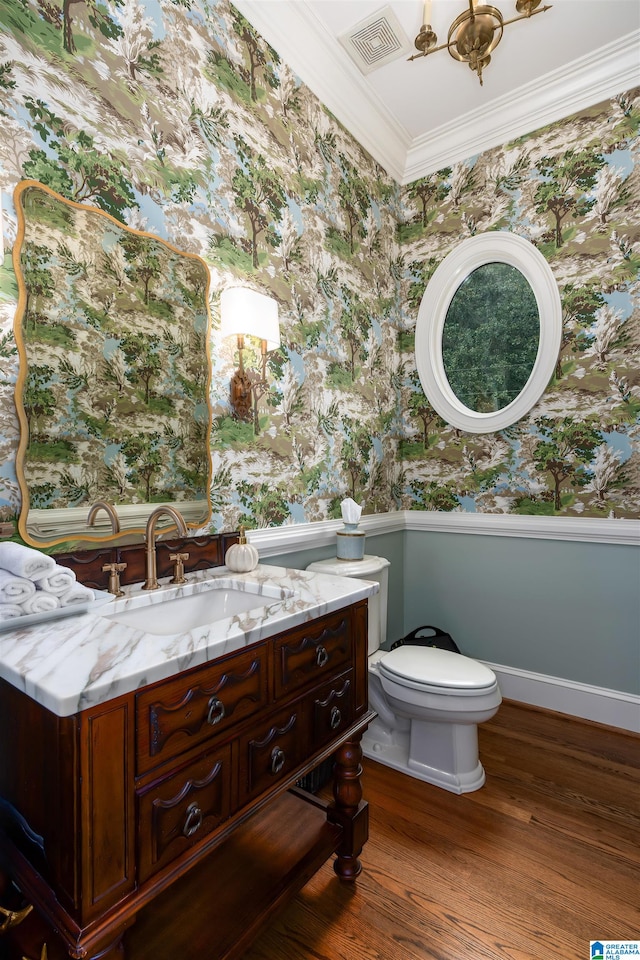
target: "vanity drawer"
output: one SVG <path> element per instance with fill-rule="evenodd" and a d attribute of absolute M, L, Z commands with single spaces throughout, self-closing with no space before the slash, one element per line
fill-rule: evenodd
<path fill-rule="evenodd" d="M 276 714 L 269 717 L 250 734 L 239 739 L 239 801 L 241 805 L 281 781 L 303 760 L 306 737 L 302 701 L 298 701 Z"/>
<path fill-rule="evenodd" d="M 138 795 L 139 881 L 141 882 L 189 848 L 198 843 L 231 815 L 231 745 L 204 754 L 182 770 L 153 785 Z"/>
<path fill-rule="evenodd" d="M 336 677 L 313 692 L 309 697 L 310 703 L 309 713 L 310 733 L 309 752 L 315 752 L 343 731 L 353 722 L 354 712 L 354 694 L 353 671 L 349 670 Z"/>
<path fill-rule="evenodd" d="M 234 724 L 252 715 L 267 702 L 267 647 L 262 645 L 167 681 L 136 696 L 137 773 L 140 774 L 228 729 Z"/>
<path fill-rule="evenodd" d="M 276 698 L 286 695 L 313 681 L 319 681 L 335 672 L 341 666 L 350 664 L 352 657 L 352 644 L 350 616 L 348 611 L 343 610 L 322 619 L 319 624 L 315 622 L 286 634 L 275 642 L 275 692 Z"/>

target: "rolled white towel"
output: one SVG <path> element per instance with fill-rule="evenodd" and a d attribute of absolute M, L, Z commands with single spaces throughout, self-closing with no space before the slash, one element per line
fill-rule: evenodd
<path fill-rule="evenodd" d="M 24 614 L 32 614 L 49 612 L 56 609 L 60 606 L 59 598 L 45 592 L 37 590 L 34 595 L 21 604 Z"/>
<path fill-rule="evenodd" d="M 80 583 L 75 582 L 67 591 L 58 598 L 62 607 L 78 603 L 85 603 L 93 601 L 95 597 L 94 591 Z"/>
<path fill-rule="evenodd" d="M 56 596 L 62 596 L 69 590 L 76 581 L 76 574 L 70 569 L 61 565 L 54 564 L 54 568 L 43 578 L 38 578 L 35 582 L 37 589 Z"/>
<path fill-rule="evenodd" d="M 10 604 L 21 604 L 36 593 L 36 585 L 30 580 L 13 574 L 6 570 L 0 568 L 0 602 Z"/>
<path fill-rule="evenodd" d="M 25 614 L 25 612 L 19 604 L 5 603 L 0 603 L 0 622 L 17 619 Z"/>
<path fill-rule="evenodd" d="M 31 580 L 36 580 L 45 576 L 55 568 L 56 564 L 53 558 L 39 551 L 13 541 L 0 541 L 0 568 L 10 571 L 16 575 Z"/>

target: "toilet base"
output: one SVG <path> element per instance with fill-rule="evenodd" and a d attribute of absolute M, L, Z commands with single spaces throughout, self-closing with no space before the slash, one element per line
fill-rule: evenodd
<path fill-rule="evenodd" d="M 478 758 L 477 729 L 476 725 L 468 725 L 412 720 L 410 731 L 391 729 L 377 719 L 371 723 L 361 742 L 363 755 L 410 776 L 460 795 L 477 790 L 485 784 L 485 771 Z"/>

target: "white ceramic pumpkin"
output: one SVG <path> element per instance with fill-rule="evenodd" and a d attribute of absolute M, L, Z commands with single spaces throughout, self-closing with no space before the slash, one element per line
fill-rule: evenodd
<path fill-rule="evenodd" d="M 255 547 L 247 543 L 244 526 L 241 526 L 239 540 L 237 544 L 233 544 L 226 552 L 225 559 L 225 563 L 228 568 L 234 572 L 240 573 L 249 572 L 255 568 L 259 561 L 259 557 L 258 552 Z"/>

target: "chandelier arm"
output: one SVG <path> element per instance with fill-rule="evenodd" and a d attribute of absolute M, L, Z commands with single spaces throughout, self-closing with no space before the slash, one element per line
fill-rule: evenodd
<path fill-rule="evenodd" d="M 529 19 L 534 16 L 538 14 L 543 13 L 552 8 L 552 5 L 546 5 L 534 10 L 528 14 L 522 14 L 511 19 L 503 21 L 503 27 L 509 24 L 525 19 Z"/>
<path fill-rule="evenodd" d="M 527 13 L 523 13 L 508 20 L 502 20 L 499 11 L 495 11 L 499 20 L 498 25 L 492 28 L 494 34 L 499 29 L 501 38 L 505 26 L 523 19 L 529 19 L 534 16 L 552 9 L 552 4 L 546 4 Z M 424 50 L 407 58 L 407 62 L 422 58 L 445 49 L 449 49 L 453 47 L 457 50 L 458 36 L 453 36 L 449 41 Z M 473 22 L 477 15 L 477 11 L 474 7 L 473 0 L 469 0 L 469 16 L 461 15 L 455 20 L 450 28 L 450 33 L 461 22 Z M 468 57 L 459 55 L 454 58 L 467 63 L 477 72 L 482 86 L 482 71 L 483 59 L 486 59 L 485 67 L 490 60 L 489 56 L 479 59 L 478 68 L 474 68 Z M 431 26 L 424 24 L 423 29 L 426 25 L 431 31 Z M 499 38 L 491 49 L 497 45 Z"/>
<path fill-rule="evenodd" d="M 429 55 L 444 49 L 447 49 L 452 46 L 455 46 L 456 41 L 453 40 L 446 43 L 443 43 L 426 51 L 415 54 L 407 58 L 407 61 L 412 61 Z"/>

